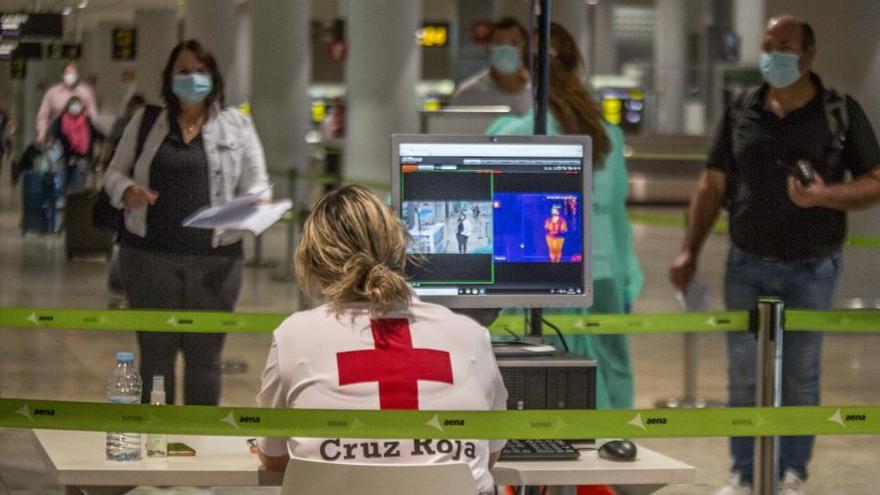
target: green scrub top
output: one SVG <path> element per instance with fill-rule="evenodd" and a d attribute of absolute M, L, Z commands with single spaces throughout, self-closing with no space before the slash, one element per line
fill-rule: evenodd
<path fill-rule="evenodd" d="M 623 152 L 623 134 L 618 127 L 603 121 L 603 127 L 611 142 L 611 148 L 600 167 L 593 165 L 592 238 L 592 269 L 594 304 L 591 308 L 556 309 L 545 311 L 550 314 L 619 314 L 627 312 L 640 293 L 644 280 L 635 252 L 632 231 L 626 212 L 626 201 L 628 190 L 627 174 Z M 597 379 L 597 408 L 632 408 L 634 403 L 633 372 L 627 335 L 588 335 L 584 336 L 564 336 L 571 351 L 586 358 L 596 360 L 598 364 Z M 492 123 L 486 133 L 490 135 L 533 135 L 534 110 L 520 117 L 504 116 Z M 547 135 L 564 135 L 552 113 L 548 116 Z M 548 336 L 547 340 L 559 344 L 557 336 Z"/>

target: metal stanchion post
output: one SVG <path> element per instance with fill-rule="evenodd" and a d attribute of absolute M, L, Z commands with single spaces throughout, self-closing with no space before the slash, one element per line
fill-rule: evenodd
<path fill-rule="evenodd" d="M 679 398 L 673 398 L 658 400 L 654 405 L 659 408 L 693 408 L 722 407 L 723 403 L 719 401 L 698 397 L 698 334 L 692 333 L 685 333 L 683 336 L 683 352 L 684 356 L 683 381 L 683 395 Z"/>
<path fill-rule="evenodd" d="M 271 260 L 263 260 L 263 251 L 262 234 L 254 236 L 254 257 L 246 262 L 246 266 L 256 268 L 271 268 L 277 264 Z"/>
<path fill-rule="evenodd" d="M 287 236 L 286 248 L 284 252 L 284 257 L 283 270 L 279 273 L 273 274 L 272 280 L 279 282 L 295 282 L 295 275 L 293 265 L 293 254 L 299 234 L 299 229 L 301 214 L 301 202 L 296 200 L 297 173 L 297 169 L 290 169 L 288 172 L 288 194 L 291 198 L 293 204 L 289 214 L 282 217 L 288 222 L 287 229 Z"/>
<path fill-rule="evenodd" d="M 752 324 L 756 326 L 757 333 L 756 360 L 757 371 L 756 376 L 756 406 L 761 407 L 781 407 L 781 386 L 783 339 L 784 322 L 783 317 L 784 302 L 776 298 L 762 298 L 758 300 L 757 315 Z M 780 450 L 779 437 L 758 437 L 755 442 L 754 467 L 754 488 L 756 494 L 776 494 L 779 477 L 779 458 Z"/>

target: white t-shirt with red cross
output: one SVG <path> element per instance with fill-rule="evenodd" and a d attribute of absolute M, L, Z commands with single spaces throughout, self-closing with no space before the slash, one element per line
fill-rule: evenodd
<path fill-rule="evenodd" d="M 487 330 L 469 318 L 453 313 L 445 307 L 420 301 L 413 295 L 412 303 L 404 309 L 389 312 L 380 319 L 371 320 L 364 305 L 353 305 L 337 318 L 326 306 L 293 314 L 275 330 L 257 401 L 260 407 L 336 409 L 506 410 L 507 394 L 491 346 Z M 488 467 L 489 453 L 500 451 L 505 441 L 467 440 L 402 440 L 323 438 L 266 438 L 258 440 L 259 447 L 265 454 L 350 463 L 428 464 L 464 461 L 470 466 L 480 492 L 492 491 L 493 482 Z"/>

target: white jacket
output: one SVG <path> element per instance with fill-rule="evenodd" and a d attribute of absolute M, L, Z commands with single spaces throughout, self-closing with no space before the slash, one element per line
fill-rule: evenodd
<path fill-rule="evenodd" d="M 202 138 L 209 169 L 210 206 L 224 205 L 237 196 L 266 191 L 262 196 L 266 201 L 272 198 L 267 174 L 263 149 L 251 119 L 234 108 L 221 108 L 216 105 L 209 112 L 209 117 L 202 129 Z M 114 207 L 124 209 L 123 194 L 127 188 L 135 184 L 149 187 L 151 163 L 169 132 L 167 109 L 161 111 L 146 138 L 139 158 L 135 161 L 137 139 L 144 112 L 140 110 L 131 119 L 124 132 L 104 178 L 104 186 Z M 125 228 L 131 233 L 145 238 L 147 227 L 147 207 L 124 210 Z M 235 231 L 214 230 L 213 247 L 232 244 L 241 240 L 241 232 Z"/>

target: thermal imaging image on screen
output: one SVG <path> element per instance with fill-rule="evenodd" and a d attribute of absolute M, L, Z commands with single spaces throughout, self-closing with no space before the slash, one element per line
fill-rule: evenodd
<path fill-rule="evenodd" d="M 581 198 L 578 194 L 514 193 L 495 193 L 493 205 L 496 242 L 494 256 L 495 262 L 526 262 L 577 263 L 583 260 L 583 244 L 580 230 L 582 223 Z"/>

